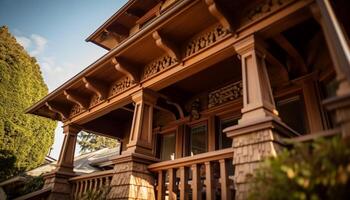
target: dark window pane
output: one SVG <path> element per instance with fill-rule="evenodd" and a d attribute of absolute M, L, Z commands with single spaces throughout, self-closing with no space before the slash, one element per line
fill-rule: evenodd
<path fill-rule="evenodd" d="M 238 119 L 236 118 L 230 118 L 232 119 L 220 120 L 219 139 L 219 149 L 222 149 L 232 147 L 232 139 L 227 137 L 225 132 L 224 134 L 223 130 L 226 128 L 235 125 L 238 123 Z"/>
<path fill-rule="evenodd" d="M 190 155 L 194 155 L 207 152 L 207 142 L 208 138 L 207 133 L 207 126 L 205 125 L 198 125 L 200 126 L 195 126 L 190 128 Z"/>
<path fill-rule="evenodd" d="M 305 116 L 306 112 L 305 111 L 304 104 L 300 96 L 296 96 L 291 98 L 279 101 L 277 104 L 277 108 L 279 113 L 279 115 L 284 123 L 285 123 L 294 130 L 301 134 L 305 134 L 307 130 L 306 127 L 306 120 Z"/>
<path fill-rule="evenodd" d="M 161 136 L 161 146 L 160 159 L 163 160 L 171 160 L 175 159 L 175 145 L 176 141 L 175 137 L 175 133 L 171 134 L 165 134 Z"/>

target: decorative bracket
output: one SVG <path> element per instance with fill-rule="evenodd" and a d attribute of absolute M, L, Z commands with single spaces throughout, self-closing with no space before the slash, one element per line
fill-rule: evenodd
<path fill-rule="evenodd" d="M 114 58 L 113 57 L 112 62 L 115 66 L 115 69 L 120 72 L 130 77 L 134 83 L 138 83 L 139 81 L 139 74 L 135 65 L 121 58 Z"/>
<path fill-rule="evenodd" d="M 104 84 L 97 80 L 91 78 L 83 77 L 83 82 L 85 83 L 85 87 L 89 90 L 95 93 L 99 98 L 103 100 L 107 98 L 108 96 L 108 89 Z"/>
<path fill-rule="evenodd" d="M 176 58 L 177 61 L 181 61 L 182 59 L 181 55 L 181 51 L 179 49 L 173 42 L 166 38 L 162 35 L 158 32 L 160 31 L 154 31 L 152 35 L 155 41 L 157 46 L 163 50 L 171 57 Z"/>
<path fill-rule="evenodd" d="M 230 23 L 221 10 L 218 5 L 216 1 L 217 0 L 205 0 L 206 3 L 208 7 L 209 12 L 215 17 L 224 28 L 232 32 L 233 32 L 233 29 Z"/>
<path fill-rule="evenodd" d="M 45 104 L 48 108 L 50 110 L 54 112 L 59 114 L 60 115 L 62 119 L 68 119 L 69 117 L 69 111 L 65 108 L 62 106 L 57 105 L 53 103 L 46 102 Z"/>
<path fill-rule="evenodd" d="M 71 101 L 71 102 L 75 103 L 81 107 L 82 108 L 88 109 L 89 107 L 89 100 L 78 95 L 71 91 L 65 90 L 64 93 L 65 97 L 66 95 L 67 100 Z"/>

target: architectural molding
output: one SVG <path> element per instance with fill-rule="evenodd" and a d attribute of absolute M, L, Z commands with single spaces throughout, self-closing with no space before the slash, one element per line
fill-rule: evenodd
<path fill-rule="evenodd" d="M 48 108 L 51 111 L 57 113 L 61 116 L 62 119 L 68 119 L 69 117 L 69 113 L 68 109 L 67 109 L 64 107 L 63 106 L 48 102 L 45 103 L 45 104 Z"/>
<path fill-rule="evenodd" d="M 223 87 L 213 91 L 208 94 L 208 108 L 211 108 L 220 105 L 229 101 L 232 101 L 242 97 L 243 93 L 242 86 L 242 81 L 240 81 L 238 82 L 232 83 L 227 85 Z"/>
<path fill-rule="evenodd" d="M 85 84 L 85 87 L 89 90 L 95 93 L 99 98 L 103 100 L 107 98 L 108 96 L 108 87 L 104 85 L 101 81 L 94 79 L 86 77 L 82 77 L 84 78 L 82 79 Z"/>
<path fill-rule="evenodd" d="M 161 34 L 160 33 L 159 31 L 154 31 L 152 35 L 155 41 L 157 46 L 163 50 L 170 56 L 174 58 L 179 62 L 182 60 L 181 53 L 180 49 L 176 46 L 174 42 L 173 42 L 168 38 Z"/>
<path fill-rule="evenodd" d="M 140 80 L 138 71 L 136 65 L 132 63 L 131 62 L 124 59 L 115 57 L 115 58 L 112 59 L 112 63 L 115 65 L 115 69 L 119 72 L 123 73 L 125 75 L 130 77 L 134 83 L 138 83 L 139 81 Z"/>
<path fill-rule="evenodd" d="M 227 19 L 223 13 L 221 8 L 219 7 L 217 2 L 215 1 L 217 0 L 205 0 L 206 3 L 208 7 L 209 12 L 216 18 L 223 27 L 223 28 L 232 32 L 234 31 L 232 26 L 228 19 Z"/>
<path fill-rule="evenodd" d="M 66 99 L 78 105 L 82 108 L 88 109 L 89 107 L 90 99 L 88 99 L 84 97 L 80 96 L 74 92 L 73 91 L 65 90 L 63 91 L 65 92 L 63 92 L 66 97 Z"/>

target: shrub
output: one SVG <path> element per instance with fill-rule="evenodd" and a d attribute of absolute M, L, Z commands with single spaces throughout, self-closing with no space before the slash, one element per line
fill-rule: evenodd
<path fill-rule="evenodd" d="M 257 173 L 253 180 L 253 184 L 250 192 L 249 199 L 253 200 L 257 199 L 262 200 L 306 200 L 350 199 L 350 143 L 337 137 L 328 140 L 321 139 L 311 143 L 295 144 L 291 150 L 285 150 L 276 158 L 267 159 L 262 168 Z"/>

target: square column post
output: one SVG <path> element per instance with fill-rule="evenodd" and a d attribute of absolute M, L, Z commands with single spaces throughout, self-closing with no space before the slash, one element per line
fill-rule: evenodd
<path fill-rule="evenodd" d="M 44 188 L 51 187 L 52 189 L 48 199 L 51 200 L 65 199 L 69 199 L 71 194 L 71 186 L 68 181 L 71 177 L 75 176 L 73 169 L 74 169 L 74 157 L 77 135 L 79 133 L 80 129 L 72 125 L 67 125 L 63 127 L 64 139 L 59 158 L 56 170 L 50 173 L 44 175 L 45 184 L 44 182 Z"/>
<path fill-rule="evenodd" d="M 157 98 L 158 97 L 156 93 L 149 90 L 142 89 L 131 96 L 133 101 L 134 101 L 135 105 L 132 127 L 131 127 L 129 144 L 127 146 L 127 150 L 123 152 L 120 156 L 116 157 L 114 161 L 115 165 L 114 169 L 115 171 L 111 184 L 111 189 L 107 199 L 142 199 L 146 200 L 151 199 L 155 199 L 154 186 L 154 176 L 149 172 L 147 168 L 149 164 L 160 161 L 154 157 L 154 152 L 153 148 L 154 142 L 153 130 L 152 126 L 153 122 L 153 109 L 156 104 Z"/>
<path fill-rule="evenodd" d="M 313 4 L 311 7 L 311 11 L 313 12 L 315 18 L 320 24 L 322 28 L 326 41 L 333 63 L 336 74 L 337 80 L 339 84 L 337 91 L 337 96 L 331 99 L 327 99 L 324 103 L 327 109 L 336 112 L 336 120 L 341 129 L 342 135 L 345 138 L 350 138 L 350 53 L 349 46 L 346 41 L 345 36 L 343 32 L 340 27 L 339 23 L 337 19 L 334 11 L 329 0 L 316 0 L 317 4 Z"/>
<path fill-rule="evenodd" d="M 227 136 L 233 139 L 233 145 L 234 151 L 233 164 L 235 168 L 234 180 L 236 187 L 236 200 L 246 199 L 248 192 L 250 179 L 265 157 L 276 156 L 281 147 L 280 136 L 282 135 L 288 137 L 297 134 L 284 124 L 278 116 L 266 67 L 263 45 L 255 35 L 250 35 L 233 46 L 241 59 L 242 69 L 243 97 L 243 101 L 242 116 L 237 125 L 225 129 Z"/>

